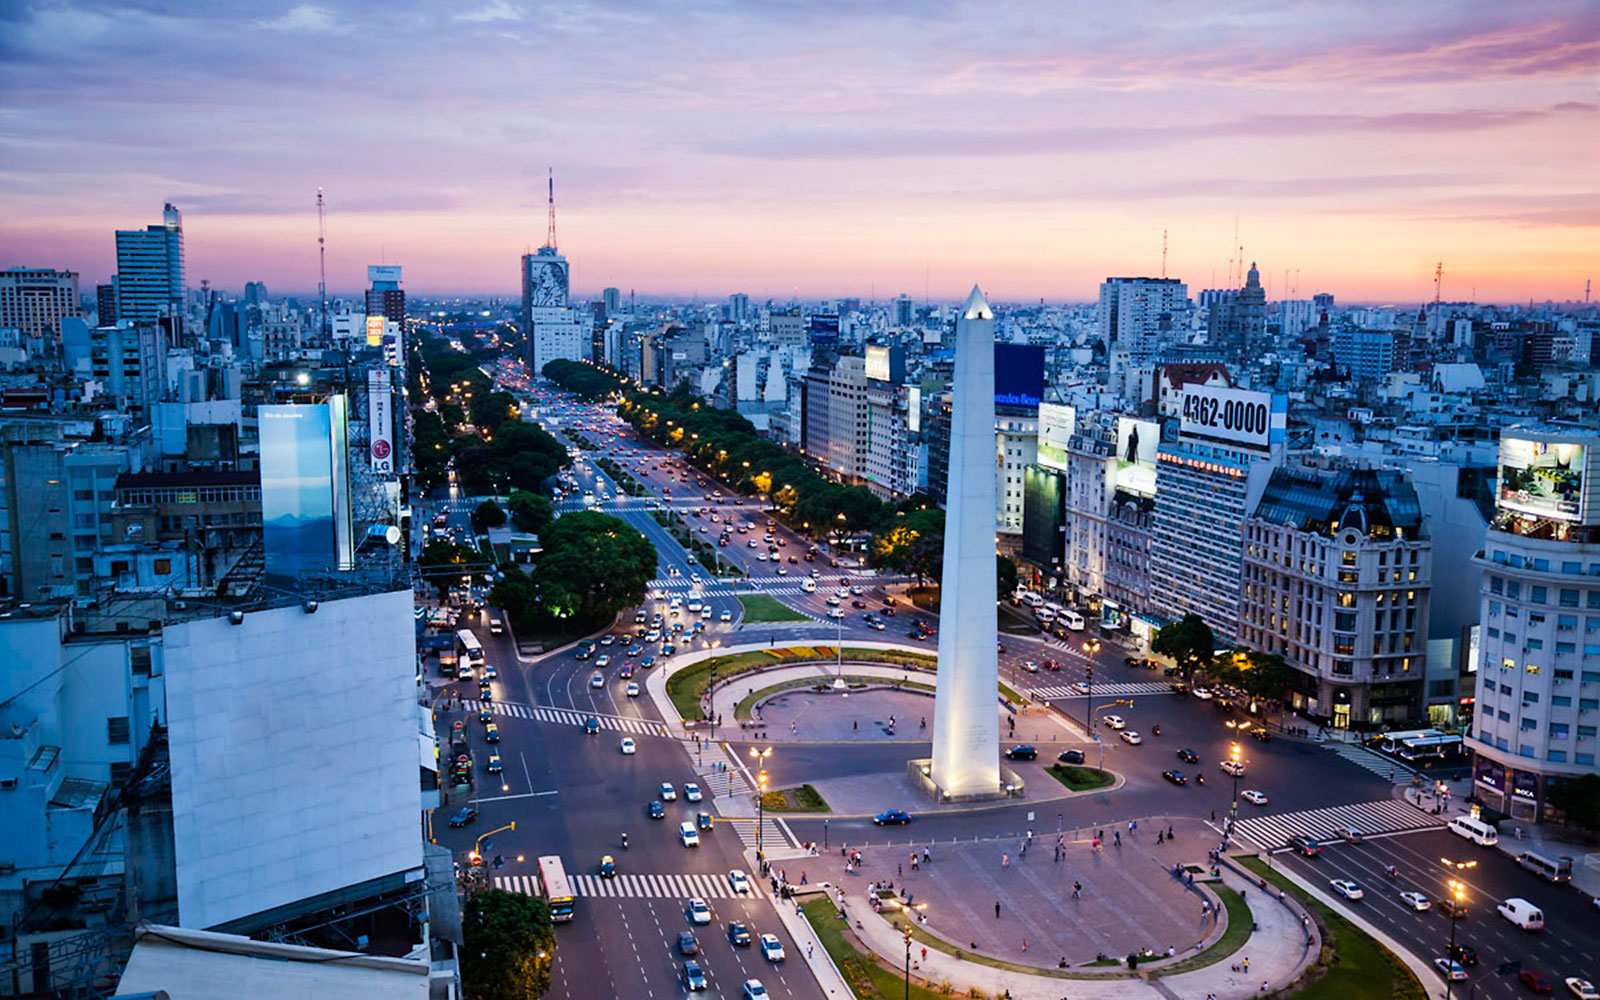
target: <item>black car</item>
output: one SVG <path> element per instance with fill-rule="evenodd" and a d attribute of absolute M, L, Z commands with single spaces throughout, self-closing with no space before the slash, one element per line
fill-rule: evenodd
<path fill-rule="evenodd" d="M 1058 756 L 1058 762 L 1068 764 L 1080 765 L 1085 763 L 1085 756 L 1082 751 L 1074 749 L 1070 749 L 1061 752 Z"/>
<path fill-rule="evenodd" d="M 1187 748 L 1183 748 L 1176 751 L 1176 756 L 1180 759 L 1191 764 L 1199 764 L 1199 756 L 1192 750 Z"/>
<path fill-rule="evenodd" d="M 1005 752 L 1005 758 L 1013 760 L 1020 760 L 1031 761 L 1037 759 L 1038 752 L 1036 747 L 1029 745 L 1023 745 L 1010 748 Z"/>
<path fill-rule="evenodd" d="M 896 809 L 883 812 L 874 816 L 873 821 L 875 825 L 905 825 L 911 821 L 911 817 L 906 811 Z"/>
<path fill-rule="evenodd" d="M 1167 770 L 1162 773 L 1163 778 L 1176 785 L 1186 785 L 1188 780 L 1184 773 L 1176 770 Z"/>
<path fill-rule="evenodd" d="M 678 934 L 677 941 L 677 948 L 681 955 L 686 956 L 692 956 L 698 954 L 699 950 L 697 941 L 692 933 L 688 931 L 682 931 Z"/>
<path fill-rule="evenodd" d="M 453 828 L 458 828 L 463 827 L 473 822 L 477 819 L 478 813 L 476 809 L 472 807 L 463 807 L 451 816 L 449 820 L 449 826 Z"/>
<path fill-rule="evenodd" d="M 1273 737 L 1269 730 L 1257 727 L 1251 731 L 1251 737 L 1259 742 L 1266 743 L 1271 741 Z"/>
<path fill-rule="evenodd" d="M 654 800 L 649 803 L 648 810 L 649 818 L 656 820 L 664 819 L 664 804 L 659 800 Z"/>
<path fill-rule="evenodd" d="M 1476 966 L 1479 962 L 1478 955 L 1473 947 L 1463 944 L 1451 945 L 1448 953 L 1450 958 L 1465 966 Z"/>
<path fill-rule="evenodd" d="M 729 923 L 727 928 L 728 938 L 732 945 L 740 947 L 749 947 L 752 941 L 751 933 L 747 925 L 742 922 L 735 921 Z"/>

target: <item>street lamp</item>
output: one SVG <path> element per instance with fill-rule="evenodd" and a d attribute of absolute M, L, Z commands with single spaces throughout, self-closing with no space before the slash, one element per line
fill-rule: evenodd
<path fill-rule="evenodd" d="M 764 817 L 764 799 L 767 788 L 768 776 L 764 762 L 774 753 L 771 747 L 760 750 L 752 746 L 749 750 L 749 756 L 757 762 L 758 807 L 757 850 L 758 867 L 764 876 L 765 869 L 763 835 Z"/>
<path fill-rule="evenodd" d="M 903 929 L 903 937 L 905 949 L 905 1000 L 909 1000 L 909 975 L 912 943 L 913 937 L 910 914 L 908 910 L 907 917 L 907 922 Z"/>
<path fill-rule="evenodd" d="M 1233 742 L 1230 746 L 1230 760 L 1236 765 L 1232 768 L 1233 786 L 1232 820 L 1236 822 L 1238 810 L 1238 786 L 1240 774 L 1242 770 L 1242 752 L 1239 744 Z M 1230 821 L 1230 831 L 1233 826 Z"/>
<path fill-rule="evenodd" d="M 1448 973 L 1451 967 L 1448 963 L 1454 963 L 1456 959 L 1456 927 L 1465 898 L 1465 884 L 1452 878 L 1448 883 L 1449 888 L 1454 905 L 1450 914 L 1450 942 L 1446 957 L 1447 965 L 1445 1000 L 1450 1000 L 1454 981 Z"/>
<path fill-rule="evenodd" d="M 1093 731 L 1093 685 L 1094 657 L 1101 649 L 1101 641 L 1097 639 L 1090 639 L 1083 642 L 1082 647 L 1086 660 L 1087 707 L 1085 721 L 1086 733 Z"/>

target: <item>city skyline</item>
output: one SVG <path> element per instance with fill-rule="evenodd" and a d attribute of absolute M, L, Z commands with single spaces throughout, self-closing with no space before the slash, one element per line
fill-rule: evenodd
<path fill-rule="evenodd" d="M 1434 267 L 1443 261 L 1445 300 L 1579 302 L 1600 261 L 1596 68 L 1600 63 L 1600 13 L 1582 3 L 1413 5 L 1378 15 L 1357 4 L 1271 9 L 1243 3 L 1197 15 L 1162 7 L 993 10 L 959 3 L 903 4 L 868 14 L 839 7 L 596 4 L 561 9 L 493 0 L 451 15 L 403 3 L 372 19 L 354 4 L 253 3 L 201 15 L 179 5 L 50 4 L 10 11 L 0 81 L 12 98 L 0 144 L 9 165 L 0 265 L 73 268 L 87 290 L 113 273 L 114 230 L 148 226 L 169 199 L 185 213 L 189 287 L 263 281 L 276 292 L 307 293 L 317 286 L 315 189 L 327 188 L 329 290 L 356 293 L 368 263 L 403 263 L 412 294 L 516 295 L 518 256 L 545 241 L 544 173 L 555 167 L 559 241 L 581 298 L 612 285 L 647 296 L 930 298 L 946 302 L 976 277 L 997 301 L 1092 301 L 1105 275 L 1161 273 L 1165 230 L 1167 272 L 1196 290 L 1229 285 L 1228 271 L 1257 260 L 1271 299 L 1333 291 L 1341 301 L 1415 303 L 1432 299 Z"/>

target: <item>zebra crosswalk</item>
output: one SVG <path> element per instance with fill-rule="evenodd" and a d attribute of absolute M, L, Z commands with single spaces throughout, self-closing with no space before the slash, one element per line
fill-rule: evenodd
<path fill-rule="evenodd" d="M 1383 799 L 1372 801 L 1271 815 L 1249 816 L 1235 824 L 1235 836 L 1243 837 L 1268 850 L 1283 848 L 1291 836 L 1301 835 L 1320 840 L 1334 839 L 1337 828 L 1348 827 L 1366 836 L 1427 830 L 1443 825 L 1441 820 L 1401 800 Z M 1241 804 L 1241 809 L 1254 808 L 1247 804 Z"/>
<path fill-rule="evenodd" d="M 1151 682 L 1116 682 L 1093 685 L 1093 692 L 1096 698 L 1126 697 L 1132 695 L 1161 695 L 1173 693 L 1170 684 L 1157 681 Z M 1085 693 L 1072 686 L 1060 685 L 1031 688 L 1031 694 L 1038 699 L 1050 700 L 1088 697 Z"/>
<path fill-rule="evenodd" d="M 566 725 L 582 725 L 585 719 L 593 717 L 597 720 L 601 728 L 639 735 L 665 737 L 668 733 L 667 728 L 663 723 L 653 720 L 589 713 L 571 709 L 529 705 L 499 701 L 485 702 L 466 698 L 462 703 L 468 710 L 474 712 L 487 708 L 496 715 Z"/>
<path fill-rule="evenodd" d="M 1339 756 L 1381 777 L 1387 778 L 1395 785 L 1410 786 L 1415 773 L 1414 769 L 1403 763 L 1387 757 L 1360 744 L 1346 743 L 1325 743 L 1324 747 Z"/>
<path fill-rule="evenodd" d="M 575 895 L 585 897 L 596 897 L 685 900 L 691 897 L 710 899 L 732 898 L 737 895 L 725 875 L 701 874 L 620 874 L 611 878 L 585 874 L 568 876 Z M 536 878 L 531 875 L 498 875 L 493 878 L 493 886 L 512 892 L 533 895 L 539 894 Z M 760 895 L 757 879 L 750 882 L 752 894 Z"/>

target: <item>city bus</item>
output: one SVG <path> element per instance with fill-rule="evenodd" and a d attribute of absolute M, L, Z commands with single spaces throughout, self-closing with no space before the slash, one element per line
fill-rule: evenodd
<path fill-rule="evenodd" d="M 1072 609 L 1064 609 L 1059 616 L 1061 623 L 1068 629 L 1075 632 L 1084 630 L 1086 626 L 1085 620 L 1080 613 Z"/>
<path fill-rule="evenodd" d="M 481 644 L 473 632 L 469 628 L 457 631 L 455 645 L 459 667 L 469 670 L 481 668 L 484 663 L 484 654 Z"/>
<path fill-rule="evenodd" d="M 537 859 L 537 874 L 540 891 L 549 907 L 553 922 L 568 922 L 573 920 L 575 909 L 573 892 L 559 856 L 542 856 Z"/>
<path fill-rule="evenodd" d="M 1408 741 L 1429 738 L 1442 737 L 1446 735 L 1442 730 L 1429 728 L 1424 729 L 1388 732 L 1375 739 L 1378 748 L 1386 753 L 1398 753 Z"/>
<path fill-rule="evenodd" d="M 1461 735 L 1442 735 L 1417 737 L 1401 741 L 1397 755 L 1403 760 L 1410 761 L 1441 758 L 1464 752 L 1464 744 Z"/>

